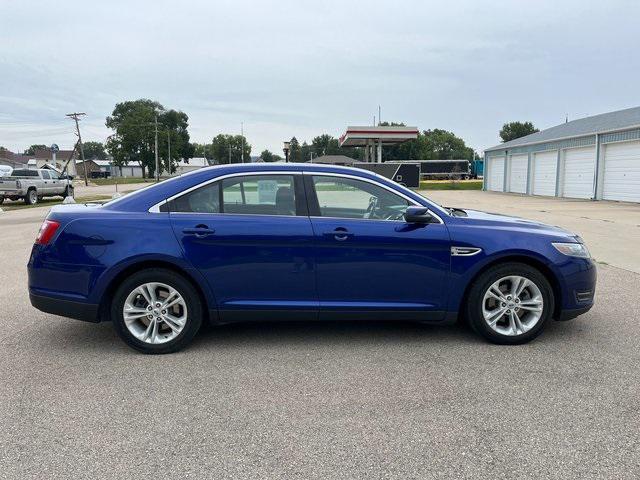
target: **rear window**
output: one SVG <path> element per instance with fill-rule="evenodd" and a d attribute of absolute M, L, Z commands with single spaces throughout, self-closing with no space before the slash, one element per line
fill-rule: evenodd
<path fill-rule="evenodd" d="M 15 169 L 17 170 L 13 170 L 13 176 L 20 176 L 37 177 L 39 176 L 37 170 L 23 169 Z"/>

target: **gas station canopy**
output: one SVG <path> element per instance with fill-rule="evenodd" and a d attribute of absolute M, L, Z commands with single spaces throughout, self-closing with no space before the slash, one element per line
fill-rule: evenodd
<path fill-rule="evenodd" d="M 341 147 L 365 147 L 365 162 L 382 162 L 382 144 L 386 145 L 397 144 L 417 138 L 419 130 L 415 127 L 397 126 L 348 126 L 346 132 L 339 138 Z"/>

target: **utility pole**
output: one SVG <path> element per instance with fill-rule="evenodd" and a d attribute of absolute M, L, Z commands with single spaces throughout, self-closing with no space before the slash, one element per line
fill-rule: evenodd
<path fill-rule="evenodd" d="M 81 156 L 83 167 L 83 172 L 84 176 L 85 186 L 88 186 L 87 167 L 83 147 L 79 126 L 79 117 L 87 114 L 83 112 L 75 112 L 65 115 L 73 119 L 74 119 L 76 127 L 77 132 L 78 140 L 80 147 Z"/>
<path fill-rule="evenodd" d="M 159 182 L 160 177 L 159 172 L 159 167 L 158 146 L 158 130 L 157 115 L 156 113 L 155 120 L 155 170 L 156 182 Z"/>
<path fill-rule="evenodd" d="M 241 163 L 244 163 L 244 141 L 243 126 L 243 122 L 241 122 L 241 135 L 242 139 L 241 148 Z"/>
<path fill-rule="evenodd" d="M 167 167 L 169 170 L 170 172 L 171 162 L 171 151 L 170 136 L 170 132 L 168 129 L 167 133 L 168 145 L 168 160 Z"/>
<path fill-rule="evenodd" d="M 232 147 L 230 143 L 229 146 L 229 162 L 227 163 L 231 164 L 232 162 Z"/>
<path fill-rule="evenodd" d="M 378 125 L 382 124 L 381 123 L 381 107 L 379 104 L 378 109 Z"/>

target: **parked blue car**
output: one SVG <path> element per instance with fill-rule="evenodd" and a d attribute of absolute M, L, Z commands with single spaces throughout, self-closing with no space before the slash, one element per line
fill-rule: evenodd
<path fill-rule="evenodd" d="M 187 346 L 204 323 L 218 324 L 252 320 L 361 320 L 386 319 L 430 322 L 467 321 L 476 332 L 494 343 L 513 344 L 526 342 L 537 336 L 549 321 L 570 319 L 592 308 L 597 271 L 581 238 L 567 231 L 536 222 L 477 211 L 443 207 L 398 184 L 362 169 L 306 164 L 239 164 L 201 169 L 143 189 L 102 205 L 65 205 L 52 208 L 40 230 L 28 264 L 31 305 L 45 312 L 92 322 L 111 320 L 120 337 L 130 346 L 145 353 L 169 353 Z"/>

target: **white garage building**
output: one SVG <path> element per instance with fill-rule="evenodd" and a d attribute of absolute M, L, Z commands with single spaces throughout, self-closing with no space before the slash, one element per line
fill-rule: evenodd
<path fill-rule="evenodd" d="M 485 150 L 484 190 L 572 198 L 640 202 L 640 106 L 571 121 Z"/>

